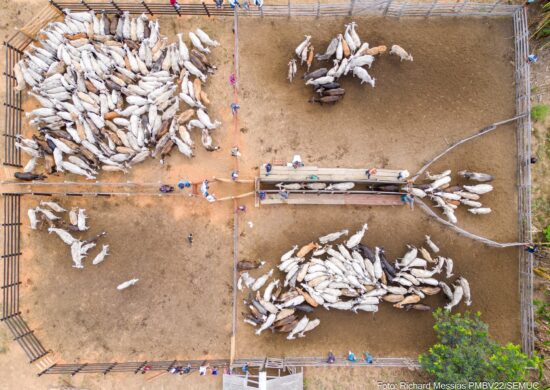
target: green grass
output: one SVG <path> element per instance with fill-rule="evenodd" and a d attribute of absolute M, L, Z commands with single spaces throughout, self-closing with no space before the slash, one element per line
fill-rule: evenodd
<path fill-rule="evenodd" d="M 543 104 L 539 104 L 534 106 L 531 108 L 531 117 L 534 121 L 539 122 L 543 122 L 547 116 L 549 112 L 550 108 L 549 106 Z"/>
<path fill-rule="evenodd" d="M 543 232 L 545 236 L 546 242 L 550 242 L 550 225 L 546 226 L 546 227 Z"/>

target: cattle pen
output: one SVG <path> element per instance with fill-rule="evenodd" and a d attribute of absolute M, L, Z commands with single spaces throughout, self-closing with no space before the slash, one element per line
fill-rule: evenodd
<path fill-rule="evenodd" d="M 376 16 L 389 18 L 412 17 L 420 18 L 441 17 L 512 17 L 514 26 L 516 123 L 518 214 L 518 242 L 531 242 L 531 184 L 530 161 L 531 154 L 530 91 L 529 65 L 527 61 L 529 36 L 526 11 L 522 6 L 504 4 L 499 0 L 492 4 L 471 2 L 467 0 L 450 3 L 436 1 L 420 4 L 392 0 L 374 1 L 352 1 L 333 4 L 324 4 L 319 1 L 309 4 L 295 4 L 289 0 L 287 5 L 266 5 L 258 9 L 231 9 L 227 6 L 220 9 L 206 4 L 186 4 L 176 8 L 167 3 L 146 2 L 134 3 L 118 2 L 52 1 L 44 14 L 27 29 L 22 29 L 5 43 L 6 66 L 4 72 L 6 86 L 4 135 L 4 155 L 3 164 L 10 167 L 22 167 L 20 151 L 15 147 L 16 137 L 22 133 L 23 111 L 21 92 L 15 92 L 15 78 L 12 67 L 22 56 L 25 49 L 32 41 L 33 37 L 44 24 L 60 15 L 61 10 L 84 11 L 92 10 L 109 14 L 118 14 L 126 11 L 134 15 L 144 13 L 153 16 L 199 16 L 215 18 L 234 18 L 236 24 L 239 17 L 258 18 L 274 16 L 291 18 L 299 16 L 319 17 L 342 16 Z M 101 363 L 96 362 L 58 363 L 49 357 L 53 353 L 44 347 L 24 320 L 19 305 L 21 256 L 25 249 L 20 242 L 21 216 L 21 198 L 25 196 L 51 196 L 53 192 L 49 191 L 25 193 L 14 191 L 3 193 L 4 207 L 3 232 L 4 244 L 2 257 L 3 263 L 3 281 L 2 286 L 3 308 L 1 321 L 5 323 L 13 337 L 26 353 L 29 361 L 38 367 L 38 375 L 49 374 L 69 374 L 131 372 L 140 373 L 146 365 L 153 371 L 166 371 L 176 366 L 190 364 L 193 369 L 198 369 L 204 360 L 154 360 L 121 362 L 117 361 Z M 521 347 L 525 353 L 532 354 L 534 347 L 534 326 L 532 301 L 533 287 L 533 255 L 520 248 L 518 250 Z M 263 367 L 294 372 L 301 367 L 317 367 L 326 365 L 326 359 L 321 357 L 295 357 L 289 358 L 262 357 L 236 358 L 231 357 L 226 359 L 213 359 L 209 361 L 211 365 L 230 365 L 238 367 L 247 362 L 253 367 Z M 408 358 L 389 358 L 379 357 L 370 367 L 418 367 L 418 361 Z M 110 198 L 118 195 L 96 192 L 95 196 Z M 68 197 L 83 195 L 68 190 L 63 193 Z M 345 366 L 350 364 L 339 358 L 335 365 Z M 238 226 L 235 213 L 235 238 Z M 235 246 L 234 255 L 239 256 Z"/>

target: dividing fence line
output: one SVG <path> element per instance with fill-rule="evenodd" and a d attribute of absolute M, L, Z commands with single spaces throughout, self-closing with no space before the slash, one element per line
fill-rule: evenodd
<path fill-rule="evenodd" d="M 442 218 L 433 211 L 432 208 L 425 204 L 423 200 L 419 199 L 414 203 L 419 206 L 422 211 L 426 213 L 429 217 L 433 218 L 440 223 L 448 227 L 460 235 L 479 242 L 492 247 L 500 248 L 519 247 L 523 247 L 525 243 L 523 242 L 500 243 L 474 234 L 467 231 L 453 224 Z"/>
<path fill-rule="evenodd" d="M 201 365 L 208 364 L 212 367 L 230 367 L 237 370 L 241 368 L 247 363 L 249 367 L 261 369 L 272 368 L 292 372 L 301 367 L 327 367 L 331 366 L 342 367 L 363 367 L 367 366 L 376 368 L 391 367 L 404 367 L 412 369 L 421 368 L 419 363 L 416 359 L 402 358 L 375 358 L 371 364 L 364 361 L 350 362 L 345 358 L 337 358 L 334 363 L 329 364 L 326 357 L 258 358 L 239 358 L 232 363 L 228 359 L 206 360 L 184 360 L 162 361 L 145 361 L 120 363 L 116 362 L 102 363 L 55 364 L 39 373 L 39 376 L 46 374 L 69 374 L 73 376 L 77 374 L 98 373 L 105 374 L 119 372 L 132 372 L 136 374 L 141 372 L 168 371 L 174 367 L 185 367 L 190 366 L 192 371 L 198 370 Z"/>
<path fill-rule="evenodd" d="M 277 16 L 281 17 L 302 16 L 336 16 L 385 15 L 393 17 L 414 16 L 511 16 L 518 6 L 514 5 L 503 4 L 501 0 L 497 0 L 493 3 L 478 3 L 466 1 L 451 2 L 413 3 L 389 0 L 351 0 L 344 2 L 322 4 L 319 0 L 315 3 L 306 4 L 294 3 L 289 0 L 286 5 L 275 5 L 267 4 L 260 8 L 252 6 L 249 10 L 237 7 L 236 11 L 242 16 Z M 132 2 L 98 1 L 99 2 L 50 0 L 50 3 L 60 11 L 67 8 L 73 11 L 85 11 L 92 10 L 109 14 L 116 14 L 127 11 L 131 14 L 165 15 L 182 16 L 195 15 L 218 16 L 232 16 L 234 11 L 228 4 L 218 8 L 210 4 L 188 4 L 182 3 L 178 9 L 167 2 Z"/>
<path fill-rule="evenodd" d="M 531 169 L 530 165 L 531 151 L 530 87 L 530 70 L 527 58 L 529 51 L 529 32 L 527 18 L 527 9 L 519 8 L 514 12 L 513 19 L 514 23 L 516 98 L 516 115 L 524 115 L 518 119 L 517 128 L 517 155 L 518 216 L 519 232 L 519 240 L 523 242 L 532 242 L 531 187 Z M 520 248 L 519 253 L 519 283 L 521 322 L 521 330 L 522 348 L 525 353 L 531 355 L 534 350 L 534 323 L 533 300 L 533 255 Z"/>

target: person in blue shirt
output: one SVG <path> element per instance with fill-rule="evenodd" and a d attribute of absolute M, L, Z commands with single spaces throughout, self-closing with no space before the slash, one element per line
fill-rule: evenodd
<path fill-rule="evenodd" d="M 177 185 L 180 190 L 184 190 L 182 189 L 187 188 L 191 187 L 191 183 L 189 181 L 182 179 L 178 181 Z"/>
<path fill-rule="evenodd" d="M 365 357 L 365 361 L 369 364 L 372 364 L 373 363 L 373 359 L 371 355 L 368 352 L 364 352 Z"/>

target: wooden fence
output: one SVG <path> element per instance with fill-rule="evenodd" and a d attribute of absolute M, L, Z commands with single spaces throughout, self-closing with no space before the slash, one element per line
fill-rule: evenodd
<path fill-rule="evenodd" d="M 531 138 L 530 99 L 530 70 L 527 58 L 529 51 L 529 32 L 527 18 L 527 9 L 521 7 L 515 11 L 513 16 L 514 26 L 516 94 L 516 114 L 523 117 L 518 119 L 516 136 L 517 142 L 517 172 L 519 240 L 523 242 L 532 242 L 531 187 Z M 531 356 L 534 350 L 534 323 L 533 300 L 533 255 L 520 248 L 519 253 L 519 284 L 521 319 L 521 331 L 522 349 Z"/>
<path fill-rule="evenodd" d="M 262 7 L 236 8 L 239 16 L 281 16 L 285 17 L 306 16 L 342 16 L 383 15 L 392 17 L 417 16 L 427 17 L 432 16 L 512 16 L 519 6 L 504 4 L 501 0 L 497 0 L 493 3 L 478 3 L 465 0 L 456 2 L 436 1 L 429 3 L 419 3 L 403 1 L 385 0 L 350 0 L 346 2 L 323 3 L 319 0 L 315 3 L 305 4 L 288 0 L 287 4 L 279 5 L 266 4 Z M 85 11 L 92 10 L 109 14 L 117 14 L 123 12 L 134 14 L 144 13 L 152 16 L 169 15 L 181 16 L 188 15 L 233 16 L 234 11 L 227 3 L 218 9 L 211 1 L 208 5 L 204 2 L 195 4 L 181 3 L 178 8 L 166 1 L 158 2 L 151 1 L 131 2 L 103 1 L 75 1 L 49 0 L 51 4 L 59 10 L 68 9 L 75 11 Z"/>

